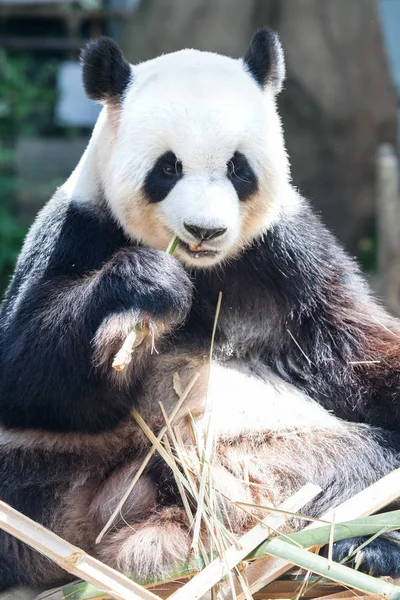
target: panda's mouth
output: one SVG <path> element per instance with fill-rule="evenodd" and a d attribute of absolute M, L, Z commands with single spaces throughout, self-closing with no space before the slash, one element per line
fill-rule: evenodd
<path fill-rule="evenodd" d="M 182 240 L 180 240 L 179 246 L 185 250 L 187 254 L 196 259 L 203 257 L 213 257 L 217 256 L 220 252 L 206 248 L 201 245 L 188 244 Z"/>

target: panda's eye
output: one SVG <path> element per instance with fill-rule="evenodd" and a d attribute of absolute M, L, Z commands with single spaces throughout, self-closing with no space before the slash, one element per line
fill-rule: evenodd
<path fill-rule="evenodd" d="M 240 200 L 244 200 L 256 191 L 258 183 L 257 178 L 245 155 L 238 151 L 237 150 L 227 164 L 227 173 L 228 177 L 236 191 Z"/>
<path fill-rule="evenodd" d="M 162 168 L 163 168 L 163 170 L 164 174 L 169 175 L 174 175 L 176 174 L 176 170 L 175 165 L 173 165 L 169 163 L 165 163 Z"/>
<path fill-rule="evenodd" d="M 182 163 L 175 158 L 174 156 L 174 160 L 167 160 L 163 162 L 162 166 L 162 170 L 165 175 L 169 177 L 179 177 L 182 173 Z"/>
<path fill-rule="evenodd" d="M 163 170 L 165 174 L 171 174 L 171 175 L 175 173 L 175 167 L 170 164 L 164 164 L 163 166 Z"/>
<path fill-rule="evenodd" d="M 164 200 L 183 176 L 183 170 L 182 163 L 172 151 L 167 151 L 158 158 L 152 168 L 147 174 L 144 183 L 144 192 L 150 202 L 160 202 Z"/>
<path fill-rule="evenodd" d="M 245 156 L 238 152 L 236 152 L 228 162 L 227 165 L 229 176 L 234 177 L 238 177 L 246 173 L 246 169 L 250 166 Z"/>

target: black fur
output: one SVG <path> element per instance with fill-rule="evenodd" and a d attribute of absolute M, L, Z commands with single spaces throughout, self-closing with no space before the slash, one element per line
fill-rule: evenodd
<path fill-rule="evenodd" d="M 73 481 L 76 474 L 76 465 L 77 457 L 59 452 L 50 453 L 45 451 L 24 449 L 16 449 L 9 453 L 3 446 L 0 451 L 0 495 L 1 499 L 29 517 L 46 526 L 51 527 L 52 510 L 61 488 L 65 492 Z M 0 592 L 14 585 L 30 585 L 40 582 L 41 575 L 46 571 L 49 576 L 46 580 L 52 582 L 53 563 L 11 536 L 0 530 Z M 69 578 L 67 574 L 63 575 L 58 571 L 54 578 L 54 582 Z M 81 468 L 87 467 L 84 459 L 80 458 Z"/>
<path fill-rule="evenodd" d="M 105 37 L 88 42 L 81 54 L 81 60 L 83 75 L 83 84 L 88 97 L 95 101 L 103 101 L 113 103 L 118 103 L 132 78 L 132 73 L 130 65 L 125 59 L 118 45 L 112 39 Z"/>
<path fill-rule="evenodd" d="M 273 31 L 267 28 L 262 28 L 256 32 L 244 57 L 244 62 L 250 73 L 262 88 L 269 84 L 276 93 L 281 90 L 285 74 L 284 56 L 278 35 Z"/>
<path fill-rule="evenodd" d="M 398 431 L 400 427 L 400 373 L 394 366 L 399 355 L 397 338 L 389 334 L 370 316 L 377 311 L 356 266 L 305 204 L 301 213 L 284 219 L 262 239 L 224 267 L 191 273 L 195 286 L 193 305 L 187 323 L 175 333 L 173 344 L 180 338 L 187 344 L 207 350 L 218 293 L 221 289 L 227 302 L 222 306 L 216 338 L 215 352 L 223 360 L 235 355 L 240 358 L 259 356 L 283 378 L 299 387 L 340 417 Z M 0 321 L 0 417 L 4 423 L 17 426 L 40 424 L 49 428 L 87 428 L 102 429 L 102 410 L 107 415 L 107 384 L 98 373 L 86 367 L 91 351 L 90 342 L 97 328 L 108 314 L 126 310 L 149 311 L 156 317 L 172 311 L 177 319 L 183 318 L 190 305 L 190 285 L 183 268 L 176 260 L 158 251 L 131 246 L 111 217 L 92 214 L 56 196 L 42 213 L 28 237 L 13 280 L 4 300 Z M 82 393 L 91 407 L 90 387 L 98 393 L 95 426 L 91 408 L 85 416 Z M 128 410 L 123 392 L 120 410 L 114 399 L 111 428 Z M 351 364 L 385 358 L 378 364 Z M 21 377 L 21 373 L 35 374 L 34 381 Z M 58 397 L 53 394 L 63 380 Z M 70 396 L 77 400 L 71 405 Z"/>
<path fill-rule="evenodd" d="M 91 366 L 92 339 L 104 319 L 111 314 L 132 311 L 140 318 L 144 313 L 155 319 L 167 317 L 178 322 L 184 318 L 190 306 L 191 284 L 183 268 L 176 260 L 165 253 L 130 245 L 114 221 L 68 203 L 58 193 L 43 211 L 30 232 L 18 263 L 16 273 L 4 300 L 0 321 L 0 421 L 8 427 L 36 427 L 60 431 L 98 431 L 113 428 L 128 415 L 132 405 L 132 386 L 122 391 L 116 397 L 112 386 L 107 384 L 104 374 Z"/>
<path fill-rule="evenodd" d="M 143 188 L 145 194 L 149 201 L 153 203 L 159 202 L 165 199 L 179 180 L 183 177 L 183 170 L 182 163 L 180 162 L 172 151 L 168 151 L 161 155 L 157 160 L 153 167 L 149 172 L 146 177 Z"/>
<path fill-rule="evenodd" d="M 381 537 L 371 541 L 360 550 L 362 554 L 362 560 L 357 568 L 362 572 L 378 577 L 386 576 L 389 572 L 394 579 L 400 576 L 400 542 L 383 537 Z M 353 553 L 363 544 L 368 541 L 368 537 L 358 537 L 340 541 L 334 544 L 333 549 L 332 559 L 337 562 L 341 562 L 352 554 L 352 559 L 345 561 L 345 565 L 355 568 L 358 555 Z M 324 548 L 321 555 L 328 556 L 328 548 Z"/>
<path fill-rule="evenodd" d="M 246 157 L 241 152 L 236 151 L 228 163 L 227 168 L 228 177 L 233 185 L 240 200 L 244 200 L 250 197 L 257 191 L 258 183 L 257 178 Z"/>

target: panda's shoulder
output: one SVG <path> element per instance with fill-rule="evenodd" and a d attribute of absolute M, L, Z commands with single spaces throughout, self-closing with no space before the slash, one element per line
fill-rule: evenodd
<path fill-rule="evenodd" d="M 19 258 L 9 292 L 15 292 L 28 276 L 33 284 L 37 280 L 48 281 L 60 277 L 74 277 L 83 275 L 101 267 L 118 249 L 128 242 L 120 227 L 101 204 L 96 205 L 69 198 L 61 187 L 38 214 L 28 233 Z"/>

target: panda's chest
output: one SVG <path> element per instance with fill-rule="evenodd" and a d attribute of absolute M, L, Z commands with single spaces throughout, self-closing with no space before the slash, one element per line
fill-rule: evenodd
<path fill-rule="evenodd" d="M 280 320 L 278 312 L 266 293 L 262 293 L 255 287 L 232 285 L 229 281 L 223 280 L 218 281 L 208 280 L 196 289 L 195 295 L 191 312 L 185 324 L 176 334 L 188 344 L 208 351 L 210 345 L 214 323 L 216 318 L 218 298 L 220 291 L 222 295 L 214 343 L 214 351 L 216 356 L 222 359 L 237 356 L 258 355 L 264 352 L 266 347 L 272 342 L 279 328 Z"/>

